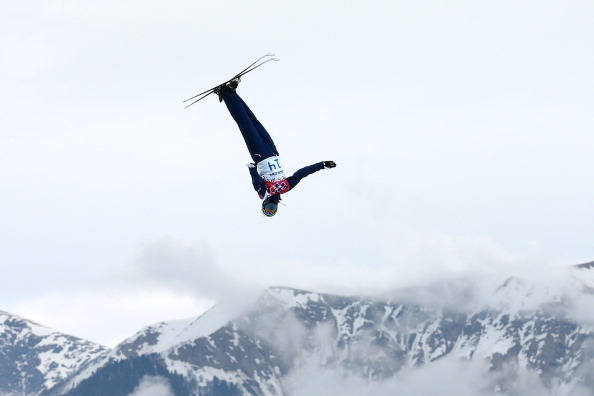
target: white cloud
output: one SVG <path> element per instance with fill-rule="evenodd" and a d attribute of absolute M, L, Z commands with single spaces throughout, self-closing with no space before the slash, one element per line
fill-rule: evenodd
<path fill-rule="evenodd" d="M 293 396 L 324 396 L 328 395 L 361 396 L 392 395 L 409 396 L 496 396 L 506 392 L 526 396 L 552 396 L 557 395 L 556 391 L 546 389 L 536 374 L 513 369 L 500 373 L 493 373 L 488 370 L 487 362 L 470 361 L 449 356 L 419 367 L 405 369 L 391 379 L 371 381 L 361 377 L 346 376 L 338 370 L 309 366 L 297 370 L 287 378 L 285 384 L 291 391 Z"/>
<path fill-rule="evenodd" d="M 127 276 L 128 281 L 137 287 L 143 283 L 150 287 L 166 290 L 203 299 L 213 300 L 220 304 L 234 306 L 244 306 L 251 303 L 265 287 L 252 280 L 250 282 L 236 278 L 234 274 L 227 273 L 219 265 L 216 260 L 216 256 L 205 242 L 192 244 L 185 243 L 168 238 L 144 244 L 139 256 L 135 261 L 131 271 Z"/>
<path fill-rule="evenodd" d="M 432 396 L 438 394 L 444 396 L 475 396 L 481 394 L 481 385 L 482 367 L 468 362 L 459 362 L 452 359 L 442 359 L 442 361 L 435 363 L 403 373 L 392 379 L 380 381 L 369 381 L 363 378 L 347 377 L 334 370 L 327 370 L 311 367 L 300 369 L 288 378 L 287 384 L 295 396 L 323 396 L 331 394 L 350 396 L 370 396 L 396 394 L 404 396 Z"/>
<path fill-rule="evenodd" d="M 151 376 L 144 376 L 141 380 L 139 384 L 129 396 L 175 396 L 167 379 L 163 377 Z"/>

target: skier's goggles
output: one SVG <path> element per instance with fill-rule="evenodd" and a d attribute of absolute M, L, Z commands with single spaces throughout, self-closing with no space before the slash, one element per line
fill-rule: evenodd
<path fill-rule="evenodd" d="M 274 216 L 276 213 L 278 206 L 275 202 L 270 202 L 268 203 L 267 203 L 262 206 L 262 210 L 265 216 Z"/>

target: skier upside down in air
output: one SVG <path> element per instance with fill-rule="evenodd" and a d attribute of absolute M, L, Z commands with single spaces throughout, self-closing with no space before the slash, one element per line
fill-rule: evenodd
<path fill-rule="evenodd" d="M 320 170 L 333 168 L 337 165 L 332 161 L 323 161 L 300 169 L 291 176 L 287 177 L 274 142 L 267 131 L 236 92 L 237 87 L 240 80 L 238 78 L 218 87 L 214 91 L 219 97 L 219 101 L 224 101 L 231 115 L 238 125 L 254 163 L 247 164 L 252 180 L 252 184 L 262 201 L 262 211 L 265 216 L 270 217 L 276 214 L 282 194 L 286 193 L 292 189 L 305 177 Z"/>

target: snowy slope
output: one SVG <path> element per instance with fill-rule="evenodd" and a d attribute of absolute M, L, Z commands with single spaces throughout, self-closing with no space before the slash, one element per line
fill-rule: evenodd
<path fill-rule="evenodd" d="M 165 381 L 175 396 L 243 395 L 290 396 L 294 374 L 306 369 L 313 373 L 331 370 L 339 378 L 356 378 L 371 384 L 392 380 L 449 359 L 481 363 L 485 368 L 480 374 L 489 394 L 523 394 L 517 387 L 519 373 L 527 373 L 552 394 L 566 396 L 578 387 L 594 392 L 594 356 L 589 345 L 594 345 L 594 315 L 590 314 L 594 295 L 589 282 L 594 279 L 594 264 L 571 267 L 563 276 L 543 277 L 528 280 L 512 276 L 490 277 L 486 279 L 460 279 L 395 292 L 380 298 L 332 295 L 279 287 L 268 289 L 248 312 L 238 315 L 216 307 L 199 317 L 159 323 L 146 327 L 110 351 L 98 350 L 93 361 L 83 353 L 80 359 L 60 357 L 63 367 L 79 367 L 71 377 L 42 396 L 129 396 L 146 375 Z M 45 386 L 56 383 L 68 374 L 53 367 L 54 377 L 44 375 Z M 50 371 L 51 359 L 41 353 L 36 367 Z"/>
<path fill-rule="evenodd" d="M 189 387 L 179 395 L 212 394 L 281 396 L 288 395 L 286 378 L 304 367 L 333 370 L 343 376 L 365 379 L 371 383 L 393 378 L 400 373 L 426 366 L 450 356 L 464 360 L 485 362 L 488 368 L 484 375 L 509 371 L 531 372 L 548 388 L 560 395 L 568 394 L 577 386 L 594 386 L 587 370 L 593 362 L 587 346 L 594 341 L 594 328 L 576 320 L 569 314 L 574 301 L 584 293 L 581 286 L 590 278 L 590 268 L 575 268 L 570 270 L 574 280 L 569 293 L 565 281 L 555 285 L 512 277 L 482 280 L 461 280 L 393 294 L 388 298 L 370 298 L 330 295 L 286 288 L 270 288 L 249 313 L 233 318 L 215 308 L 199 318 L 161 323 L 146 328 L 120 345 L 101 363 L 105 373 L 112 373 L 118 362 L 149 358 L 152 370 L 162 369 L 171 382 L 182 379 Z M 494 389 L 513 391 L 513 384 L 509 377 L 501 375 L 488 379 Z M 95 370 L 75 380 L 86 392 L 84 377 L 103 383 L 113 378 Z M 127 378 L 140 378 L 139 371 L 130 370 Z"/>
<path fill-rule="evenodd" d="M 82 366 L 108 350 L 104 347 L 81 339 L 66 335 L 15 315 L 0 311 L 0 394 L 36 395 L 56 385 Z"/>
<path fill-rule="evenodd" d="M 182 320 L 163 322 L 149 326 L 123 342 L 115 348 L 114 353 L 118 356 L 125 356 L 127 357 L 146 354 L 166 352 L 174 347 L 211 334 L 231 321 L 233 317 L 219 307 L 215 306 L 200 316 Z"/>
<path fill-rule="evenodd" d="M 210 335 L 230 322 L 234 318 L 226 311 L 216 306 L 199 316 L 185 319 L 160 322 L 146 327 L 122 342 L 112 350 L 98 357 L 93 361 L 81 368 L 74 376 L 63 382 L 53 394 L 62 394 L 78 387 L 82 381 L 86 381 L 102 370 L 109 370 L 109 366 L 125 360 L 132 360 L 147 356 L 161 355 L 165 356 L 172 351 L 196 340 Z M 168 362 L 172 371 L 198 376 L 195 369 L 186 367 L 183 362 L 173 361 Z M 205 383 L 214 378 L 213 370 L 205 370 L 198 374 L 202 377 L 201 382 Z M 219 378 L 226 376 L 225 372 L 217 372 Z"/>

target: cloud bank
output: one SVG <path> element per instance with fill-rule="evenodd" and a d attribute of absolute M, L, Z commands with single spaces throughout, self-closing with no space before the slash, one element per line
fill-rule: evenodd
<path fill-rule="evenodd" d="M 167 379 L 163 377 L 153 376 L 146 376 L 141 379 L 139 384 L 129 396 L 175 396 Z"/>

